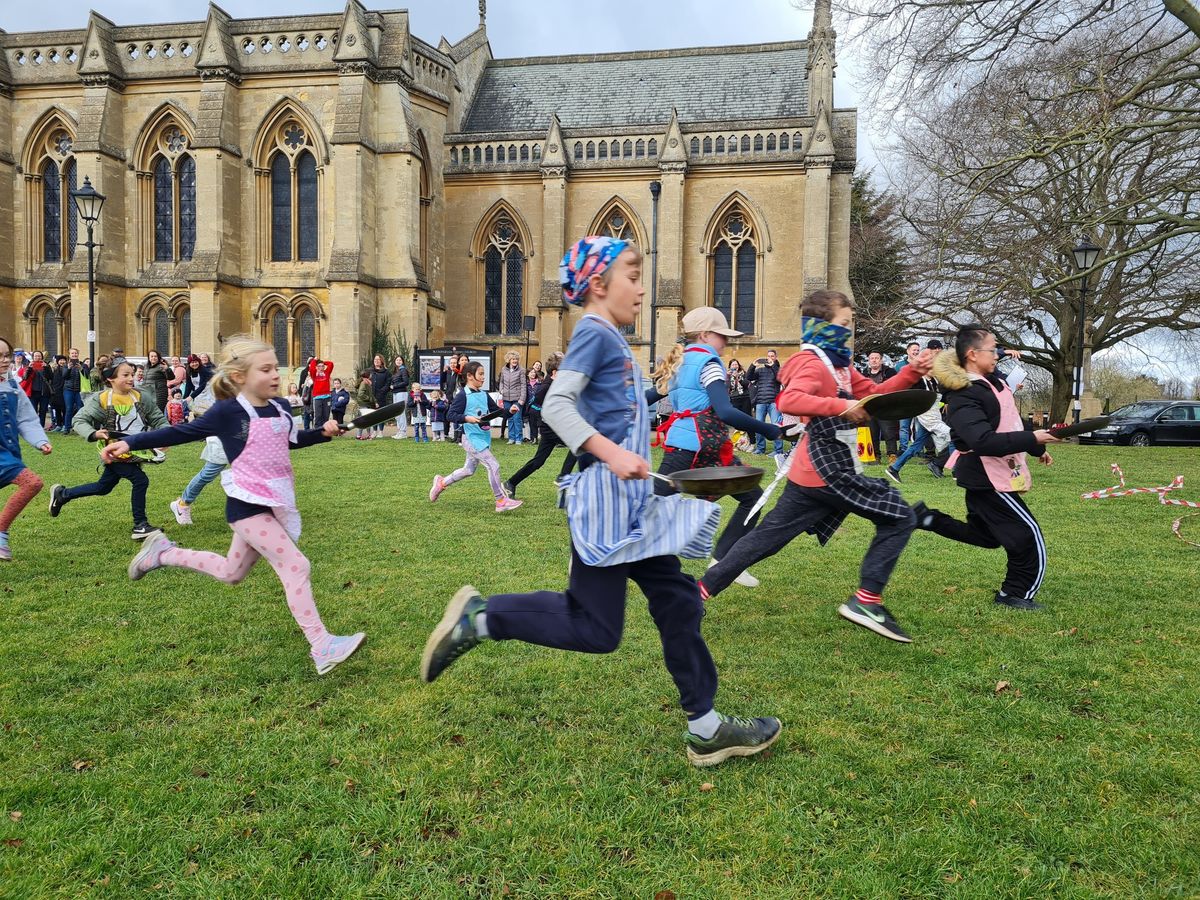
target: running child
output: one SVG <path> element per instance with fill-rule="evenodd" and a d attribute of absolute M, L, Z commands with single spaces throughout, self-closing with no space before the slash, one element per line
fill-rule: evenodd
<path fill-rule="evenodd" d="M 15 519 L 43 488 L 44 484 L 40 477 L 24 464 L 19 443 L 19 436 L 38 448 L 43 455 L 50 455 L 52 449 L 38 413 L 20 385 L 9 376 L 12 363 L 12 345 L 6 338 L 0 338 L 0 486 L 15 485 L 16 489 L 0 511 L 0 561 L 12 561 L 9 539 L 9 531 Z"/>
<path fill-rule="evenodd" d="M 1007 575 L 994 599 L 999 604 L 1024 611 L 1041 609 L 1035 599 L 1045 574 L 1048 556 L 1040 526 L 1020 495 L 1032 487 L 1027 454 L 1036 455 L 1044 466 L 1053 462 L 1044 445 L 1061 441 L 1046 430 L 1026 432 L 1012 393 L 1004 379 L 995 373 L 999 353 L 995 336 L 983 325 L 967 325 L 957 333 L 954 350 L 945 350 L 936 357 L 933 372 L 946 392 L 948 419 L 957 456 L 952 469 L 958 484 L 966 490 L 966 523 L 919 502 L 914 508 L 918 527 L 963 543 L 991 549 L 1003 547 L 1007 555 Z"/>
<path fill-rule="evenodd" d="M 324 674 L 351 656 L 361 645 L 366 635 L 336 636 L 327 631 L 315 606 L 310 578 L 310 563 L 295 545 L 302 531 L 289 450 L 326 442 L 340 433 L 337 424 L 326 419 L 318 429 L 298 430 L 286 400 L 279 398 L 279 370 L 273 348 L 250 335 L 237 335 L 227 339 L 222 348 L 220 365 L 211 383 L 217 402 L 202 416 L 192 422 L 159 431 L 132 435 L 103 449 L 109 459 L 145 447 L 172 446 L 217 436 L 231 465 L 221 478 L 227 496 L 226 517 L 234 535 L 227 556 L 180 548 L 157 531 L 128 565 L 129 577 L 135 581 L 162 565 L 191 569 L 232 585 L 242 582 L 260 556 L 268 561 L 283 585 L 288 606 L 311 648 L 310 655 L 319 675 Z"/>
<path fill-rule="evenodd" d="M 204 465 L 188 484 L 179 498 L 171 502 L 170 509 L 179 525 L 188 526 L 193 524 L 191 508 L 205 487 L 212 483 L 228 464 L 219 438 L 211 436 L 205 439 L 205 448 L 201 451 L 200 458 Z M 211 384 L 194 400 L 193 411 L 197 417 L 203 415 L 212 405 L 215 400 Z"/>
<path fill-rule="evenodd" d="M 523 501 L 513 499 L 506 494 L 501 483 L 499 464 L 490 450 L 492 437 L 490 424 L 481 423 L 480 417 L 498 411 L 499 407 L 484 389 L 484 367 L 479 361 L 468 361 L 462 369 L 467 385 L 456 397 L 447 414 L 450 423 L 461 425 L 464 435 L 462 446 L 467 457 L 464 465 L 448 476 L 435 475 L 429 496 L 431 502 L 436 501 L 443 491 L 453 484 L 473 475 L 480 464 L 484 465 L 496 502 L 495 509 L 497 513 L 513 510 L 521 506 Z"/>
<path fill-rule="evenodd" d="M 551 388 L 560 364 L 558 359 L 552 358 L 548 364 L 546 378 L 539 384 L 536 392 L 530 403 L 530 409 L 535 413 L 538 424 L 537 444 L 538 448 L 533 457 L 510 478 L 504 481 L 502 486 L 509 497 L 515 497 L 516 489 L 520 483 L 542 467 L 556 448 L 566 446 L 553 430 L 541 414 L 544 406 L 546 397 Z M 577 461 L 574 455 L 569 449 L 559 474 L 560 479 L 569 474 Z M 535 416 L 531 416 L 531 423 Z"/>
<path fill-rule="evenodd" d="M 777 400 L 782 414 L 801 416 L 807 431 L 793 454 L 787 484 L 777 504 L 755 529 L 744 536 L 699 581 L 706 600 L 717 595 L 751 565 L 776 553 L 803 532 L 814 533 L 822 545 L 828 542 L 848 514 L 858 515 L 875 523 L 875 536 L 861 565 L 859 590 L 837 609 L 842 617 L 897 642 L 912 642 L 883 604 L 882 596 L 890 575 L 915 526 L 914 514 L 897 490 L 882 479 L 863 477 L 857 454 L 857 426 L 869 419 L 864 409 L 855 407 L 856 397 L 907 389 L 930 370 L 932 352 L 926 351 L 901 372 L 877 384 L 852 367 L 854 304 L 843 292 L 820 289 L 805 299 L 801 307 L 802 349 L 788 360 L 781 372 L 782 389 Z"/>
<path fill-rule="evenodd" d="M 658 438 L 665 451 L 658 472 L 667 475 L 688 469 L 738 465 L 729 435 L 729 426 L 778 442 L 782 428 L 773 422 L 759 420 L 734 408 L 730 399 L 727 373 L 721 357 L 729 338 L 743 336 L 742 332 L 731 329 L 724 314 L 713 307 L 699 307 L 688 312 L 682 319 L 682 331 L 688 344 L 675 343 L 661 368 L 655 373 L 657 394 L 668 396 L 674 412 L 658 430 Z M 738 505 L 716 545 L 710 567 L 716 564 L 758 520 L 759 512 L 750 513 L 764 492 L 756 487 L 734 497 Z M 735 579 L 736 583 L 752 588 L 759 586 L 759 580 L 744 570 Z M 675 492 L 671 486 L 655 480 L 655 494 L 666 495 Z"/>
<path fill-rule="evenodd" d="M 654 496 L 647 480 L 650 472 L 649 415 L 638 367 L 619 327 L 635 322 L 644 297 L 640 253 L 626 241 L 592 235 L 577 242 L 566 252 L 561 268 L 565 301 L 585 308 L 542 412 L 546 421 L 580 458 L 581 471 L 565 485 L 565 501 L 572 547 L 569 583 L 566 593 L 548 591 L 483 598 L 473 587 L 464 587 L 453 597 L 427 642 L 421 664 L 422 679 L 430 683 L 462 655 L 486 640 L 518 640 L 547 647 L 594 653 L 609 653 L 617 648 L 624 627 L 626 587 L 631 578 L 648 598 L 650 613 L 660 633 L 666 665 L 675 682 L 689 723 L 685 740 L 689 761 L 698 766 L 714 765 L 730 757 L 754 755 L 772 744 L 782 731 L 778 719 L 727 717 L 714 710 L 717 670 L 699 629 L 704 610 L 694 579 L 682 572 L 678 555 L 706 558 L 719 522 L 719 507 L 704 500 Z"/>
<path fill-rule="evenodd" d="M 119 357 L 100 372 L 92 368 L 92 375 L 98 383 L 110 385 L 91 394 L 73 420 L 73 430 L 87 440 L 107 444 L 116 439 L 170 426 L 152 396 L 133 390 L 135 366 Z M 146 500 L 149 482 L 143 463 L 159 461 L 152 448 L 160 445 L 151 444 L 137 454 L 101 454 L 104 465 L 97 482 L 75 487 L 52 485 L 49 509 L 50 517 L 58 517 L 66 503 L 84 497 L 108 495 L 122 479 L 130 482 L 133 525 L 131 539 L 141 541 L 158 530 L 147 521 Z"/>

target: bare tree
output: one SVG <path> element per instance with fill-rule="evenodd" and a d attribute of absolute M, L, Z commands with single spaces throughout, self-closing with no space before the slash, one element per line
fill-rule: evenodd
<path fill-rule="evenodd" d="M 892 173 L 894 191 L 905 199 L 903 212 L 913 231 L 913 320 L 960 323 L 983 318 L 1010 344 L 1025 350 L 1027 361 L 1053 374 L 1052 415 L 1061 419 L 1069 402 L 1081 313 L 1079 273 L 1074 270 L 1071 249 L 1082 233 L 1091 236 L 1104 251 L 1091 271 L 1085 346 L 1089 351 L 1109 348 L 1149 331 L 1200 329 L 1200 220 L 1197 216 L 1200 182 L 1200 45 L 1159 28 L 1144 29 L 1145 14 L 1133 8 L 1124 15 L 1110 12 L 1096 25 L 989 62 L 983 78 L 952 91 L 930 92 L 922 110 L 910 109 L 895 144 L 899 168 Z"/>

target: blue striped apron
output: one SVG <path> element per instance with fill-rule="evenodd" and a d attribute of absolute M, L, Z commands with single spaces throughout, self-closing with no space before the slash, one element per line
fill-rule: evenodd
<path fill-rule="evenodd" d="M 699 559 L 710 556 L 720 518 L 720 507 L 712 502 L 680 495 L 658 496 L 654 494 L 650 480 L 619 480 L 606 465 L 597 461 L 583 471 L 559 480 L 573 545 L 581 560 L 589 566 L 607 567 L 667 555 Z M 627 383 L 630 402 L 630 426 L 620 446 L 650 461 L 649 416 L 645 398 L 640 389 L 642 375 L 625 340 L 610 322 L 589 314 L 619 336 L 630 374 Z"/>

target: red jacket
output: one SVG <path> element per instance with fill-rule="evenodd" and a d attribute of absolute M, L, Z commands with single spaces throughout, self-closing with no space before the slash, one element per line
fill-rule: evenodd
<path fill-rule="evenodd" d="M 837 396 L 837 384 L 823 361 L 813 351 L 801 351 L 788 359 L 780 373 L 780 380 L 783 386 L 776 400 L 780 414 L 799 416 L 806 422 L 813 416 L 838 416 L 845 410 L 849 401 Z M 921 379 L 914 367 L 906 366 L 895 376 L 878 384 L 874 383 L 851 366 L 848 370 L 851 377 L 851 392 L 855 399 L 878 393 L 886 393 L 910 388 Z M 808 436 L 804 435 L 792 462 L 788 475 L 790 481 L 802 487 L 823 487 L 825 483 L 812 466 L 807 447 Z M 847 419 L 847 427 L 853 427 Z"/>
<path fill-rule="evenodd" d="M 331 374 L 334 368 L 333 361 L 313 359 L 309 360 L 308 369 L 309 377 L 312 383 L 312 396 L 317 398 L 322 397 L 327 397 L 331 395 Z"/>

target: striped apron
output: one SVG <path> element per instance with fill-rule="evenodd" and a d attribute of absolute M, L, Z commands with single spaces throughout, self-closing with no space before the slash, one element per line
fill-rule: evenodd
<path fill-rule="evenodd" d="M 720 507 L 714 503 L 681 495 L 659 496 L 654 494 L 650 480 L 619 480 L 604 463 L 596 462 L 583 471 L 558 480 L 573 545 L 581 560 L 589 566 L 605 567 L 619 565 L 659 556 L 674 555 L 695 559 L 708 558 L 720 520 Z M 650 460 L 649 412 L 641 390 L 642 374 L 622 336 L 622 346 L 630 376 L 627 380 L 632 420 L 620 447 Z M 594 317 L 619 335 L 616 328 L 605 320 Z"/>

